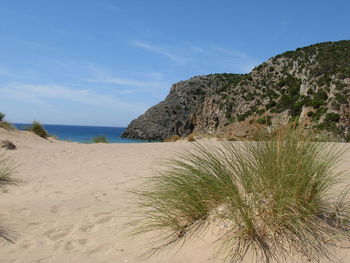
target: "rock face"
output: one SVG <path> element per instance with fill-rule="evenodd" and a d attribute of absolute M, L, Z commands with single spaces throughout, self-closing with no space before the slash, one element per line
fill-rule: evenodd
<path fill-rule="evenodd" d="M 194 77 L 186 81 L 182 81 L 173 85 L 169 94 L 165 100 L 152 107 L 136 119 L 132 121 L 121 137 L 155 140 L 160 140 L 175 135 L 187 135 L 193 132 L 214 134 L 221 133 L 243 136 L 255 125 L 276 125 L 293 119 L 304 123 L 310 127 L 320 129 L 346 140 L 350 137 L 350 109 L 349 105 L 350 91 L 350 41 L 339 41 L 337 42 L 326 42 L 283 53 L 272 58 L 255 68 L 248 74 L 215 74 Z"/>

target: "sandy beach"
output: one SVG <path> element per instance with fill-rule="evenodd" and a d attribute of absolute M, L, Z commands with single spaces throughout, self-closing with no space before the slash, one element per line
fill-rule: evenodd
<path fill-rule="evenodd" d="M 19 234 L 15 244 L 0 240 L 0 263 L 17 262 L 113 262 L 119 263 L 146 262 L 217 262 L 211 259 L 212 255 L 210 245 L 203 242 L 197 242 L 185 248 L 175 255 L 174 251 L 168 254 L 146 259 L 138 257 L 147 242 L 140 237 L 131 240 L 125 236 L 125 231 L 120 231 L 126 222 L 130 221 L 130 195 L 126 192 L 139 184 L 140 178 L 150 176 L 160 158 L 169 157 L 189 143 L 102 144 L 83 144 L 53 140 L 46 140 L 27 132 L 10 132 L 0 129 L 0 140 L 9 139 L 18 147 L 15 151 L 5 151 L 17 166 L 15 176 L 20 182 L 15 186 L 8 187 L 6 193 L 1 193 L 0 204 L 0 221 L 3 226 Z"/>
<path fill-rule="evenodd" d="M 48 262 L 52 263 L 73 262 L 101 262 L 128 263 L 138 262 L 153 263 L 184 263 L 221 262 L 213 257 L 214 248 L 211 235 L 187 245 L 178 252 L 172 251 L 150 258 L 139 258 L 140 253 L 147 243 L 147 239 L 140 237 L 132 239 L 125 237 L 124 224 L 131 220 L 131 196 L 126 192 L 140 183 L 141 178 L 151 176 L 160 159 L 173 156 L 178 152 L 191 144 L 187 142 L 130 144 L 83 144 L 60 141 L 52 139 L 46 140 L 27 132 L 10 132 L 0 128 L 0 140 L 9 139 L 17 146 L 16 150 L 5 152 L 17 166 L 15 176 L 19 181 L 17 185 L 8 187 L 6 193 L 0 193 L 0 224 L 17 233 L 18 237 L 14 244 L 0 240 L 0 263 L 21 262 Z M 345 250 L 336 251 L 342 263 L 349 262 L 350 253 Z M 350 156 L 348 152 L 341 168 L 350 167 Z"/>

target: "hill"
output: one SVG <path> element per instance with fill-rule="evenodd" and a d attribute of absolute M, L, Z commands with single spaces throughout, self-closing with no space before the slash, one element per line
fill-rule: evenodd
<path fill-rule="evenodd" d="M 132 121 L 121 137 L 155 140 L 161 140 L 174 135 L 184 136 L 191 133 L 228 134 L 233 136 L 242 137 L 248 136 L 257 127 L 262 126 L 267 127 L 294 120 L 304 124 L 308 127 L 316 128 L 346 141 L 350 139 L 350 108 L 349 104 L 350 84 L 350 41 L 345 40 L 336 42 L 326 42 L 313 45 L 286 52 L 276 56 L 256 67 L 249 74 L 212 74 L 204 76 L 197 76 L 185 81 L 181 81 L 173 85 L 165 100 L 147 110 L 144 114 Z"/>

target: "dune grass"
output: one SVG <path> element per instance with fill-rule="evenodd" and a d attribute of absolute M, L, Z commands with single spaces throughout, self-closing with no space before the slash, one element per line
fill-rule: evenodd
<path fill-rule="evenodd" d="M 8 157 L 6 157 L 4 153 L 0 153 L 0 190 L 1 190 L 5 189 L 6 185 L 13 184 L 15 183 L 15 181 L 12 176 L 14 171 L 14 165 L 9 161 Z"/>
<path fill-rule="evenodd" d="M 94 138 L 91 140 L 95 143 L 108 143 L 108 141 L 106 137 L 104 136 L 99 136 Z"/>
<path fill-rule="evenodd" d="M 3 128 L 9 131 L 17 130 L 16 129 L 16 127 L 12 124 L 10 122 L 4 121 L 0 121 L 0 128 Z"/>
<path fill-rule="evenodd" d="M 186 138 L 187 141 L 192 142 L 196 141 L 196 137 L 195 134 L 191 133 L 192 134 L 189 134 Z"/>
<path fill-rule="evenodd" d="M 209 145 L 195 144 L 194 148 L 165 163 L 165 168 L 142 185 L 142 189 L 133 192 L 137 198 L 137 214 L 139 218 L 132 223 L 133 229 L 132 234 L 136 235 L 154 231 L 161 237 L 151 245 L 149 253 L 155 253 L 167 247 L 181 246 L 187 241 L 197 237 L 215 224 L 222 227 L 216 228 L 218 237 L 217 255 L 227 262 L 242 262 L 248 254 L 257 262 L 282 262 L 290 255 L 317 262 L 323 258 L 332 260 L 332 247 L 348 242 L 350 226 L 349 220 L 350 208 L 346 189 L 340 193 L 332 194 L 332 188 L 341 181 L 342 173 L 335 170 L 344 151 L 334 144 L 315 143 L 304 131 L 287 128 L 278 131 L 267 140 L 247 141 L 242 143 L 226 142 Z"/>
<path fill-rule="evenodd" d="M 25 130 L 30 131 L 39 136 L 45 139 L 47 139 L 48 136 L 49 138 L 49 135 L 45 128 L 44 128 L 42 124 L 37 121 L 34 121 L 31 125 L 31 126 L 25 128 Z"/>
<path fill-rule="evenodd" d="M 5 191 L 7 185 L 14 184 L 16 183 L 12 176 L 14 171 L 14 167 L 13 165 L 6 156 L 2 153 L 0 153 L 0 191 Z M 0 225 L 0 238 L 12 243 L 14 243 L 15 240 L 17 236 L 13 231 L 11 231 Z"/>
<path fill-rule="evenodd" d="M 175 142 L 181 139 L 182 138 L 178 135 L 174 135 L 170 137 L 164 139 L 163 142 Z"/>

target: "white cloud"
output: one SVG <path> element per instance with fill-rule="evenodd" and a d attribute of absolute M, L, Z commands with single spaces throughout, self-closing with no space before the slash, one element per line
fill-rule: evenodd
<path fill-rule="evenodd" d="M 129 43 L 131 44 L 130 45 L 150 51 L 164 56 L 176 63 L 183 63 L 187 61 L 186 54 L 184 54 L 180 50 L 169 47 L 162 46 L 151 44 L 141 41 L 133 41 Z"/>
<path fill-rule="evenodd" d="M 144 88 L 151 87 L 162 87 L 162 84 L 164 83 L 159 82 L 149 81 L 145 81 L 132 79 L 128 79 L 115 77 L 110 77 L 106 76 L 104 77 L 99 77 L 92 79 L 85 79 L 86 81 L 93 82 L 111 84 L 123 85 L 127 86 Z"/>
<path fill-rule="evenodd" d="M 242 51 L 224 48 L 219 46 L 199 46 L 187 43 L 180 47 L 159 45 L 152 44 L 141 41 L 131 41 L 130 45 L 150 51 L 164 56 L 175 62 L 188 65 L 193 65 L 201 67 L 201 65 L 207 66 L 207 63 L 218 66 L 219 68 L 223 68 L 231 72 L 241 71 L 242 72 L 248 72 L 260 62 L 257 59 L 246 54 Z"/>
<path fill-rule="evenodd" d="M 0 86 L 0 94 L 10 96 L 14 96 L 18 99 L 23 99 L 36 103 L 45 104 L 47 99 L 59 99 L 67 101 L 75 102 L 97 106 L 105 108 L 109 108 L 136 113 L 143 112 L 147 107 L 147 105 L 139 103 L 131 103 L 125 102 L 109 94 L 100 94 L 88 89 L 80 89 L 59 85 L 35 85 L 19 83 L 11 83 L 11 84 Z"/>
<path fill-rule="evenodd" d="M 229 49 L 217 46 L 215 46 L 212 48 L 215 52 L 227 55 L 231 57 L 229 62 L 226 62 L 227 67 L 230 67 L 234 69 L 238 69 L 244 72 L 250 72 L 254 67 L 260 63 L 261 62 L 257 59 L 246 54 L 245 53 L 238 50 Z"/>

